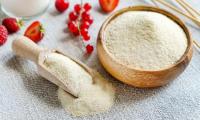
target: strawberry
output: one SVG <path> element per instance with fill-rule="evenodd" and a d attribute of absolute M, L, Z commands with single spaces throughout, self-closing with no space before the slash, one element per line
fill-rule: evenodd
<path fill-rule="evenodd" d="M 3 19 L 2 23 L 7 29 L 9 33 L 14 33 L 18 31 L 19 31 L 20 27 L 24 24 L 23 23 L 21 20 L 19 21 L 18 22 L 16 18 L 6 18 L 4 19 Z"/>
<path fill-rule="evenodd" d="M 7 41 L 8 33 L 8 32 L 5 26 L 1 25 L 0 26 L 0 45 L 2 45 Z"/>
<path fill-rule="evenodd" d="M 33 22 L 30 26 L 29 26 L 25 32 L 24 36 L 28 37 L 29 38 L 33 41 L 37 43 L 38 42 L 44 37 L 44 30 L 41 23 L 38 21 Z"/>
<path fill-rule="evenodd" d="M 107 13 L 112 12 L 117 6 L 119 2 L 119 0 L 99 0 L 100 5 L 103 11 Z"/>
<path fill-rule="evenodd" d="M 63 12 L 69 7 L 69 2 L 64 0 L 56 0 L 55 5 L 56 9 L 60 12 L 62 13 Z"/>

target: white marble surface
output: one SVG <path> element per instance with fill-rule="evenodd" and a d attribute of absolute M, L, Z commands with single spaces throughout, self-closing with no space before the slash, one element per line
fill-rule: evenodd
<path fill-rule="evenodd" d="M 66 13 L 61 14 L 57 14 L 53 5 L 48 9 L 48 12 L 38 19 L 43 23 L 46 30 L 45 39 L 38 44 L 51 48 L 60 48 L 72 55 L 78 58 L 93 68 L 97 69 L 115 85 L 117 89 L 117 97 L 116 102 L 112 109 L 109 112 L 88 117 L 78 118 L 73 117 L 68 113 L 63 110 L 56 96 L 57 87 L 45 80 L 37 74 L 36 66 L 31 62 L 14 56 L 11 49 L 12 40 L 19 34 L 23 34 L 25 27 L 17 34 L 9 36 L 9 39 L 5 45 L 0 48 L 0 120 L 70 120 L 74 119 L 109 120 L 164 120 L 200 120 L 200 52 L 195 49 L 193 58 L 189 66 L 181 76 L 168 85 L 160 88 L 150 90 L 134 88 L 119 82 L 106 73 L 100 64 L 97 57 L 96 48 L 94 52 L 90 57 L 85 56 L 78 45 L 79 43 L 77 39 L 72 37 L 66 30 L 66 22 L 69 11 L 71 11 L 73 5 L 80 0 L 70 0 L 71 5 L 70 8 Z M 101 13 L 99 9 L 98 0 L 84 0 L 91 3 L 93 7 L 92 14 L 95 20 L 90 30 L 90 34 L 92 35 L 92 39 L 91 44 L 95 45 L 99 28 L 108 15 Z M 137 5 L 152 4 L 149 0 L 144 1 L 142 0 L 121 0 L 120 4 L 117 9 L 119 9 L 128 6 Z M 200 28 L 194 26 L 187 22 L 187 24 L 193 36 L 196 40 L 200 40 Z M 195 7 L 200 9 L 199 0 L 187 0 Z M 26 27 L 31 21 L 26 22 Z M 5 17 L 1 12 L 1 18 Z M 189 20 L 183 18 L 184 22 Z"/>

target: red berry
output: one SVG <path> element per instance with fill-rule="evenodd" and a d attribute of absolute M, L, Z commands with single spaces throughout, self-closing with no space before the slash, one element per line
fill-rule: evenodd
<path fill-rule="evenodd" d="M 90 27 L 90 23 L 86 21 L 83 21 L 80 27 L 82 29 L 88 29 Z"/>
<path fill-rule="evenodd" d="M 81 9 L 81 5 L 80 4 L 76 4 L 74 7 L 74 11 L 77 13 L 79 13 Z"/>
<path fill-rule="evenodd" d="M 92 45 L 88 44 L 86 47 L 86 50 L 88 54 L 91 54 L 92 53 L 94 49 Z"/>
<path fill-rule="evenodd" d="M 44 28 L 43 28 L 41 23 L 38 21 L 34 21 L 26 30 L 24 36 L 28 37 L 29 38 L 33 41 L 37 43 L 38 41 L 39 43 L 40 39 L 41 41 L 44 36 Z"/>
<path fill-rule="evenodd" d="M 69 17 L 70 20 L 73 21 L 77 19 L 78 17 L 78 15 L 74 12 L 70 12 Z"/>
<path fill-rule="evenodd" d="M 82 17 L 83 20 L 87 20 L 90 16 L 90 14 L 89 13 L 85 11 L 86 12 L 83 12 L 81 17 Z"/>
<path fill-rule="evenodd" d="M 60 12 L 62 13 L 63 12 L 69 7 L 69 2 L 64 0 L 56 0 L 55 5 L 56 9 Z"/>
<path fill-rule="evenodd" d="M 90 39 L 90 35 L 85 33 L 82 35 L 84 41 L 89 41 Z"/>
<path fill-rule="evenodd" d="M 86 29 L 81 29 L 80 33 L 81 33 L 82 36 L 84 36 L 88 34 L 88 30 Z"/>
<path fill-rule="evenodd" d="M 76 32 L 73 32 L 74 37 L 75 36 L 79 36 L 80 35 L 79 31 L 74 31 Z"/>
<path fill-rule="evenodd" d="M 83 40 L 86 41 L 90 40 L 90 35 L 88 33 L 88 29 L 93 22 L 93 20 L 88 11 L 92 8 L 90 4 L 89 3 L 85 3 L 83 6 L 83 8 L 80 4 L 76 4 L 74 7 L 74 11 L 70 12 L 69 15 L 70 22 L 68 24 L 68 28 L 71 33 L 76 36 L 81 35 Z M 82 10 L 83 12 L 80 15 L 80 13 Z M 81 19 L 77 19 L 80 17 L 81 17 Z M 92 48 L 93 50 L 93 46 L 91 46 Z M 89 45 L 88 48 L 90 47 Z"/>
<path fill-rule="evenodd" d="M 22 21 L 20 21 L 18 22 L 16 18 L 5 18 L 4 20 L 3 18 L 2 25 L 4 25 L 6 27 L 9 33 L 14 33 L 18 31 L 19 31 L 21 24 L 22 26 Z"/>
<path fill-rule="evenodd" d="M 89 11 L 92 7 L 89 3 L 85 3 L 83 7 L 85 10 L 85 11 Z"/>
<path fill-rule="evenodd" d="M 99 3 L 103 11 L 107 13 L 111 12 L 118 6 L 119 2 L 119 0 L 99 0 Z"/>
<path fill-rule="evenodd" d="M 5 26 L 1 25 L 0 26 L 0 45 L 2 45 L 7 41 L 8 33 L 8 32 Z"/>
<path fill-rule="evenodd" d="M 73 33 L 78 33 L 79 31 L 77 26 L 75 22 L 73 21 L 72 21 L 68 23 L 68 29 Z"/>
<path fill-rule="evenodd" d="M 93 22 L 94 21 L 92 17 L 90 16 L 86 19 L 84 20 L 86 21 L 91 25 Z"/>

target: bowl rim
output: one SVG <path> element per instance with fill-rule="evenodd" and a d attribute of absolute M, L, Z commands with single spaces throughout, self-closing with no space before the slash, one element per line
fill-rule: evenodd
<path fill-rule="evenodd" d="M 100 29 L 99 34 L 98 40 L 100 40 L 100 42 L 103 48 L 110 58 L 111 59 L 118 64 L 127 68 L 128 69 L 140 72 L 154 73 L 159 72 L 171 70 L 171 68 L 173 68 L 177 66 L 183 62 L 187 57 L 187 56 L 192 48 L 193 44 L 192 44 L 193 42 L 191 38 L 191 35 L 188 29 L 184 23 L 180 18 L 169 12 L 163 9 L 157 8 L 156 7 L 141 5 L 143 6 L 138 5 L 140 6 L 132 6 L 126 7 L 115 12 L 104 21 Z M 180 59 L 173 64 L 167 67 L 161 68 L 163 69 L 154 70 L 150 70 L 140 69 L 132 67 L 131 67 L 120 62 L 116 60 L 114 56 L 109 52 L 103 41 L 105 34 L 104 36 L 104 31 L 108 24 L 114 19 L 118 16 L 126 12 L 130 12 L 128 11 L 149 11 L 159 13 L 166 16 L 167 17 L 172 20 L 180 26 L 183 30 L 187 38 L 187 47 L 184 53 Z"/>

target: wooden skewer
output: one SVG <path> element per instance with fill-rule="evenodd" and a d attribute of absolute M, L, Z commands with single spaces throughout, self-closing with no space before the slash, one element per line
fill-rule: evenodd
<path fill-rule="evenodd" d="M 188 3 L 184 0 L 180 0 L 184 5 L 185 3 L 185 7 L 186 6 L 189 8 L 195 13 L 200 16 L 200 12 L 196 10 Z"/>
<path fill-rule="evenodd" d="M 182 2 L 182 5 L 179 0 L 175 0 L 190 14 L 190 15 L 195 18 L 197 17 L 189 11 L 191 10 L 189 10 L 185 5 L 184 6 Z M 197 41 L 193 40 L 193 42 L 199 49 L 200 47 L 200 45 Z M 154 0 L 151 1 L 155 4 L 155 6 L 159 7 L 158 6 Z M 199 26 L 200 26 L 199 22 L 193 21 Z M 179 14 L 181 12 L 182 13 L 180 10 Z M 156 1 L 160 2 L 158 0 Z M 170 9 L 172 7 L 171 5 Z M 162 4 L 162 3 L 161 2 L 161 4 Z M 164 3 L 164 5 L 165 5 L 165 4 Z M 173 10 L 174 10 L 174 9 L 173 8 Z M 178 9 L 178 11 L 179 11 L 179 10 Z M 186 14 L 185 13 L 185 15 L 186 15 Z"/>
<path fill-rule="evenodd" d="M 154 0 L 156 1 L 166 6 L 166 7 L 170 8 L 175 11 L 184 16 L 190 19 L 200 26 L 200 21 L 199 21 L 195 18 L 182 12 L 182 11 L 178 9 L 172 5 L 171 5 L 165 1 L 161 0 Z"/>
<path fill-rule="evenodd" d="M 200 48 L 200 44 L 195 40 L 193 40 L 193 43 L 199 48 Z"/>
<path fill-rule="evenodd" d="M 191 11 L 191 9 L 186 6 L 183 2 L 179 0 L 175 0 L 178 4 L 182 6 L 189 14 L 190 15 L 195 18 L 198 19 L 196 15 Z M 199 23 L 198 23 L 194 21 L 195 24 L 199 26 L 200 26 Z"/>
<path fill-rule="evenodd" d="M 179 0 L 175 0 L 178 4 L 182 6 L 191 16 L 196 18 L 196 16 L 193 12 L 189 11 L 192 10 L 186 6 L 183 2 Z"/>
<path fill-rule="evenodd" d="M 198 18 L 190 11 L 191 9 L 184 5 L 186 4 L 183 3 L 179 0 L 174 0 L 178 2 L 176 3 L 179 3 L 189 14 L 195 18 Z M 193 42 L 199 49 L 200 47 L 200 45 L 197 41 L 193 40 Z M 199 24 L 195 22 L 196 24 L 200 26 Z"/>
<path fill-rule="evenodd" d="M 159 7 L 159 5 L 154 1 L 156 0 L 151 0 L 153 4 L 157 7 Z"/>

